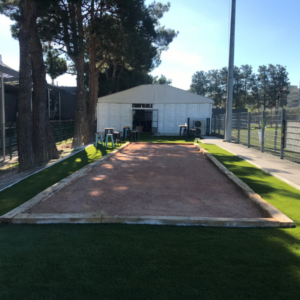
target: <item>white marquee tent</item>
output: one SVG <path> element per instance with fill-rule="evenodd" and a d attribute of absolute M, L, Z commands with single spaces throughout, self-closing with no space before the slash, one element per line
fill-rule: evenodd
<path fill-rule="evenodd" d="M 179 125 L 183 125 L 187 123 L 187 119 L 190 118 L 190 125 L 192 129 L 194 120 L 205 120 L 202 124 L 206 123 L 207 117 L 211 119 L 213 100 L 199 95 L 195 94 L 167 85 L 153 85 L 143 85 L 110 95 L 98 98 L 97 113 L 97 132 L 104 132 L 104 128 L 112 127 L 118 130 L 122 130 L 123 126 L 134 126 L 133 121 L 133 115 L 136 110 L 143 110 L 148 112 L 152 112 L 152 131 L 164 135 L 177 135 L 179 132 Z"/>

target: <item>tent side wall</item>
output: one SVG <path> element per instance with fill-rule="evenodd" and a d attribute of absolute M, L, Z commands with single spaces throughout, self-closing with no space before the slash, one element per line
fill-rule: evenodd
<path fill-rule="evenodd" d="M 193 121 L 207 119 L 212 117 L 212 104 L 206 103 L 208 104 L 154 104 L 153 109 L 158 109 L 158 132 L 163 135 L 179 135 L 179 125 L 182 125 L 186 123 L 188 118 L 190 118 L 190 126 L 193 127 Z M 97 132 L 104 132 L 104 127 L 112 127 L 118 130 L 122 130 L 123 126 L 132 126 L 132 104 L 103 103 L 98 103 L 97 108 Z"/>

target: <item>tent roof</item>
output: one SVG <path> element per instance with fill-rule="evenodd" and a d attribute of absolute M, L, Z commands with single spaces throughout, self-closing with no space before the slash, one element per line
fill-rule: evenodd
<path fill-rule="evenodd" d="M 98 98 L 98 103 L 130 103 L 165 104 L 183 104 L 181 103 L 190 104 L 213 104 L 214 102 L 212 99 L 201 96 L 184 90 L 167 85 L 153 84 L 155 85 L 150 84 L 148 85 L 142 85 L 120 92 Z"/>

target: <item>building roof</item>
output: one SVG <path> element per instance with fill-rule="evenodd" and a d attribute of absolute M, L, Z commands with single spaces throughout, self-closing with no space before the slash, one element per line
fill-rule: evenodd
<path fill-rule="evenodd" d="M 75 86 L 59 86 L 59 88 L 64 90 L 70 93 L 75 94 L 76 94 L 76 91 L 77 87 Z"/>
<path fill-rule="evenodd" d="M 18 85 L 19 81 L 19 79 L 18 81 L 19 76 L 18 72 L 11 68 L 7 65 L 1 61 L 0 62 L 0 74 L 3 74 L 4 82 L 7 84 L 14 85 Z"/>
<path fill-rule="evenodd" d="M 5 85 L 8 85 L 18 87 L 19 85 L 19 72 L 13 69 L 4 63 L 0 61 L 0 75 L 3 74 L 4 82 Z M 46 83 L 46 87 L 49 89 L 54 90 L 61 92 L 67 92 L 72 93 L 71 90 L 74 91 L 75 88 L 75 94 L 76 92 L 76 87 L 61 87 Z M 70 88 L 70 91 L 67 89 Z"/>
<path fill-rule="evenodd" d="M 201 96 L 184 90 L 167 85 L 153 84 L 155 85 L 150 84 L 148 85 L 142 85 L 123 91 L 102 97 L 98 98 L 98 103 L 114 103 L 133 104 L 137 103 L 158 104 L 209 104 L 213 104 L 214 102 L 212 99 Z"/>

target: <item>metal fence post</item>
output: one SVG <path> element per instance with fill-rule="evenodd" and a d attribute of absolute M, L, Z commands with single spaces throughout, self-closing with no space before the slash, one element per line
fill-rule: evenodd
<path fill-rule="evenodd" d="M 6 150 L 5 135 L 5 122 L 4 124 L 0 124 L 0 129 L 2 126 L 1 137 L 2 143 L 1 143 L 2 145 L 3 163 L 5 162 Z"/>
<path fill-rule="evenodd" d="M 62 141 L 62 135 L 63 137 L 62 132 L 62 123 L 60 119 L 59 121 L 59 126 L 60 134 L 60 138 Z"/>
<path fill-rule="evenodd" d="M 263 111 L 262 116 L 262 124 L 261 128 L 262 126 L 261 139 L 261 152 L 264 152 L 264 141 L 265 125 L 265 111 Z"/>
<path fill-rule="evenodd" d="M 286 118 L 285 109 L 282 109 L 281 127 L 281 143 L 280 158 L 283 159 L 284 157 L 284 146 L 285 136 L 285 132 Z"/>
<path fill-rule="evenodd" d="M 210 134 L 210 118 L 207 118 L 206 125 L 206 135 L 209 136 Z"/>
<path fill-rule="evenodd" d="M 224 130 L 223 132 L 224 134 L 223 133 L 223 138 L 225 138 L 225 132 L 226 120 L 226 116 L 224 113 L 224 121 L 223 126 Z"/>
<path fill-rule="evenodd" d="M 276 105 L 275 118 L 275 128 L 274 143 L 274 149 L 276 152 L 277 148 L 276 150 L 277 146 L 277 139 L 278 123 L 278 116 L 279 114 L 277 106 Z"/>
<path fill-rule="evenodd" d="M 213 116 L 214 120 L 214 135 L 216 135 L 216 116 L 217 115 Z"/>
<path fill-rule="evenodd" d="M 221 122 L 220 118 L 221 120 L 220 115 L 219 113 L 218 117 L 219 119 L 218 130 L 218 134 L 220 137 L 220 132 Z"/>
<path fill-rule="evenodd" d="M 237 142 L 239 145 L 240 141 L 240 125 L 241 117 L 241 113 L 238 113 L 237 128 L 238 129 Z"/>
<path fill-rule="evenodd" d="M 248 121 L 247 119 L 248 125 L 248 140 L 247 145 L 249 149 L 250 147 L 250 142 L 251 128 L 251 114 L 252 113 L 248 112 Z"/>
<path fill-rule="evenodd" d="M 10 122 L 9 129 L 9 134 L 10 148 L 9 147 L 10 151 L 10 161 L 12 158 L 12 127 Z"/>

